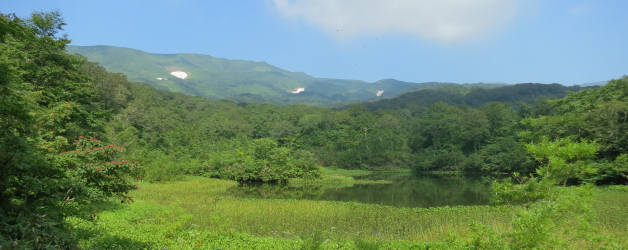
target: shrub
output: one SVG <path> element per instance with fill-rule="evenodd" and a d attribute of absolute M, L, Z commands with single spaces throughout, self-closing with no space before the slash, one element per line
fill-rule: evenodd
<path fill-rule="evenodd" d="M 273 140 L 264 138 L 251 141 L 231 150 L 219 152 L 213 155 L 213 159 L 207 162 L 208 176 L 235 180 L 241 182 L 278 182 L 285 183 L 291 178 L 318 178 L 320 175 L 320 171 L 315 162 L 314 156 L 310 152 L 302 150 L 295 150 L 288 147 L 281 147 Z"/>
<path fill-rule="evenodd" d="M 65 201 L 91 201 L 117 195 L 123 201 L 129 201 L 128 192 L 136 187 L 129 182 L 129 176 L 133 175 L 137 168 L 139 163 L 116 157 L 118 153 L 123 152 L 124 148 L 111 144 L 104 145 L 101 141 L 91 137 L 85 137 L 81 136 L 73 142 L 75 149 L 70 151 L 62 152 L 56 156 L 54 162 L 57 167 L 66 170 L 66 175 L 70 186 L 64 198 Z"/>

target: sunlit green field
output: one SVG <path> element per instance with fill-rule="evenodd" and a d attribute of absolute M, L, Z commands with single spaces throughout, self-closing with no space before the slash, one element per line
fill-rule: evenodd
<path fill-rule="evenodd" d="M 136 201 L 130 204 L 116 204 L 100 205 L 96 222 L 75 218 L 69 220 L 81 239 L 80 243 L 82 248 L 160 248 L 177 249 L 184 248 L 233 249 L 244 248 L 273 249 L 316 248 L 333 249 L 342 248 L 346 249 L 407 248 L 415 247 L 460 248 L 474 235 L 472 223 L 482 225 L 497 232 L 511 231 L 511 221 L 520 207 L 512 206 L 469 206 L 430 208 L 400 208 L 367 204 L 339 202 L 299 200 L 248 199 L 227 196 L 225 190 L 237 184 L 236 182 L 196 177 L 189 177 L 183 181 L 161 184 L 140 183 L 140 188 L 132 193 Z M 594 207 L 597 212 L 599 226 L 603 234 L 618 239 L 626 239 L 628 235 L 628 190 L 622 187 L 596 188 Z"/>

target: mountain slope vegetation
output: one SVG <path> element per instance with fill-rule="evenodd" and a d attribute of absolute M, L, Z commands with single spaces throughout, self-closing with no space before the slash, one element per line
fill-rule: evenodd
<path fill-rule="evenodd" d="M 99 63 L 110 71 L 124 73 L 131 81 L 145 82 L 162 89 L 215 99 L 225 99 L 244 102 L 250 102 L 280 104 L 303 104 L 326 105 L 333 103 L 367 100 L 396 95 L 412 89 L 433 88 L 442 87 L 437 83 L 411 83 L 388 79 L 381 80 L 374 83 L 353 80 L 318 78 L 299 72 L 290 72 L 264 62 L 257 62 L 241 60 L 232 60 L 197 54 L 154 54 L 133 49 L 109 46 L 67 46 L 68 52 L 81 54 L 90 60 Z M 169 74 L 175 71 L 182 71 L 189 75 L 184 80 Z M 383 91 L 378 97 L 378 91 Z M 304 90 L 299 92 L 299 87 Z"/>
<path fill-rule="evenodd" d="M 522 83 L 513 85 L 475 85 L 471 84 L 463 85 L 451 85 L 436 89 L 425 89 L 406 93 L 394 98 L 385 99 L 369 102 L 365 104 L 370 110 L 389 109 L 406 109 L 412 112 L 419 112 L 423 110 L 427 107 L 437 102 L 444 102 L 453 105 L 466 105 L 474 107 L 479 107 L 491 102 L 500 102 L 518 106 L 529 104 L 533 104 L 542 99 L 560 98 L 564 97 L 571 92 L 576 92 L 585 88 L 578 86 L 571 86 L 567 87 L 559 84 Z"/>

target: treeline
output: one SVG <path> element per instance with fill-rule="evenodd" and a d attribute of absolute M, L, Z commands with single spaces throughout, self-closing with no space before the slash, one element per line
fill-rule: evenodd
<path fill-rule="evenodd" d="M 439 102 L 425 106 L 418 111 L 409 109 L 382 109 L 371 111 L 367 105 L 359 104 L 335 110 L 298 105 L 281 107 L 264 104 L 250 104 L 225 101 L 215 101 L 157 90 L 147 85 L 120 81 L 117 87 L 106 87 L 110 89 L 122 88 L 117 93 L 127 93 L 119 100 L 126 100 L 108 123 L 108 138 L 117 144 L 128 146 L 128 158 L 141 159 L 145 167 L 145 179 L 164 180 L 183 174 L 203 175 L 250 181 L 283 181 L 296 175 L 271 174 L 273 179 L 238 174 L 248 167 L 255 169 L 282 169 L 265 163 L 256 163 L 255 159 L 241 160 L 254 155 L 256 145 L 263 141 L 288 152 L 284 157 L 302 162 L 309 162 L 307 176 L 317 176 L 315 165 L 333 166 L 352 169 L 376 169 L 414 168 L 417 173 L 440 171 L 493 174 L 532 173 L 540 164 L 526 148 L 529 138 L 542 137 L 540 129 L 528 126 L 531 120 L 543 118 L 558 108 L 557 101 L 546 100 L 535 104 L 516 104 L 500 102 L 488 102 L 476 108 L 468 105 L 456 105 Z M 92 76 L 94 82 L 113 82 L 119 75 L 107 72 L 96 64 L 90 64 L 93 72 L 102 72 Z M 543 98 L 548 91 L 535 91 L 525 90 L 512 93 L 539 93 Z M 596 93 L 610 89 L 611 86 L 577 93 Z M 504 88 L 536 88 L 536 85 L 526 84 L 522 87 L 510 86 Z M 451 89 L 441 89 L 441 93 L 451 93 Z M 619 154 L 614 155 L 604 158 L 611 161 Z M 537 135 L 524 137 L 526 133 L 535 132 Z M 584 139 L 594 140 L 594 138 L 571 138 L 577 141 Z M 625 84 L 624 78 L 613 84 Z M 471 90 L 465 97 L 478 90 Z"/>

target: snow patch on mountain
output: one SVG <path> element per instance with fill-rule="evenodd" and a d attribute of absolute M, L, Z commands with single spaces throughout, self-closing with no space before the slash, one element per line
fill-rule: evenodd
<path fill-rule="evenodd" d="M 298 94 L 305 91 L 305 88 L 301 87 L 299 88 L 295 88 L 295 89 L 291 91 L 291 93 L 296 94 Z"/>
<path fill-rule="evenodd" d="M 384 90 L 378 90 L 376 94 L 377 97 L 379 97 L 383 95 L 384 94 Z"/>
<path fill-rule="evenodd" d="M 178 78 L 182 79 L 186 79 L 188 77 L 188 73 L 181 71 L 174 71 L 170 72 L 170 74 L 171 75 Z"/>

